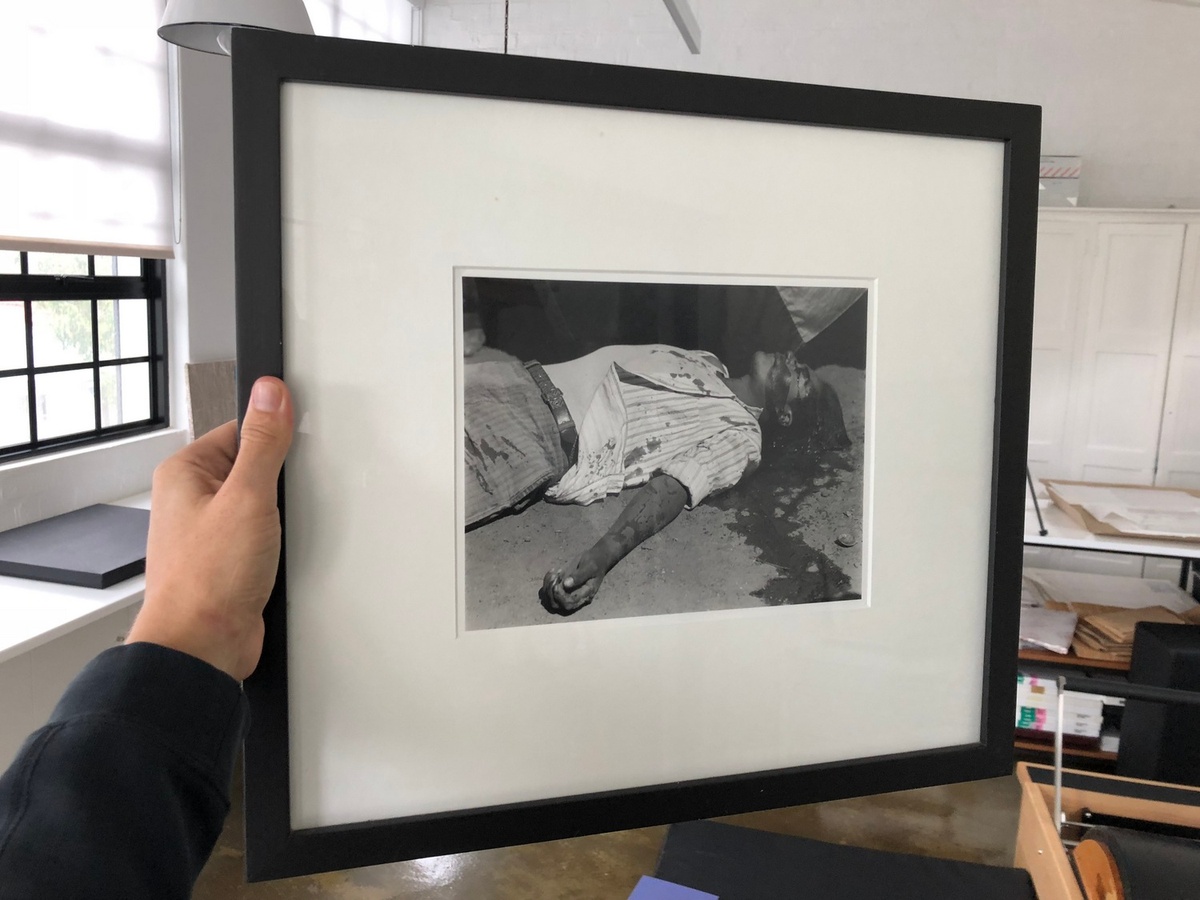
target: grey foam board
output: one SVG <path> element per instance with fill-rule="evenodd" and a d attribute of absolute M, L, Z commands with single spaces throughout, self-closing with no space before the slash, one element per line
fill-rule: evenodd
<path fill-rule="evenodd" d="M 0 575 L 95 588 L 105 588 L 144 572 L 149 518 L 149 511 L 137 508 L 99 504 L 0 533 Z"/>

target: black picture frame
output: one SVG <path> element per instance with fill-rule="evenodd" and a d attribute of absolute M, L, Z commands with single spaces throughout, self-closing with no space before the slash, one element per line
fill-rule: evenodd
<path fill-rule="evenodd" d="M 262 375 L 285 376 L 281 162 L 281 89 L 286 82 L 335 85 L 596 107 L 999 142 L 1004 149 L 998 316 L 986 617 L 978 741 L 965 744 L 894 754 L 429 814 L 302 829 L 293 828 L 290 767 L 287 518 L 281 477 L 280 500 L 286 540 L 280 573 L 265 614 L 266 638 L 260 666 L 245 685 L 254 719 L 245 747 L 247 876 L 252 881 L 659 824 L 1009 774 L 1011 768 L 1034 273 L 1040 108 L 1025 105 L 898 94 L 820 86 L 237 30 L 233 38 L 238 396 L 240 414 L 244 414 L 253 382 Z"/>

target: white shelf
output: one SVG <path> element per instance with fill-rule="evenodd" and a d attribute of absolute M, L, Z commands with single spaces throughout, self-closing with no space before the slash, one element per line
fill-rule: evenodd
<path fill-rule="evenodd" d="M 145 576 L 139 575 L 105 589 L 93 589 L 11 577 L 0 576 L 0 662 L 6 661 L 139 602 L 144 594 Z M 115 504 L 149 509 L 149 492 L 114 502 Z"/>
<path fill-rule="evenodd" d="M 1027 496 L 1024 532 L 1024 543 L 1029 546 L 1040 546 L 1067 549 L 1129 554 L 1186 560 L 1200 560 L 1200 543 L 1103 535 L 1097 535 L 1078 525 L 1049 499 L 1039 499 L 1042 515 L 1048 534 L 1044 536 L 1039 534 L 1037 514 Z"/>

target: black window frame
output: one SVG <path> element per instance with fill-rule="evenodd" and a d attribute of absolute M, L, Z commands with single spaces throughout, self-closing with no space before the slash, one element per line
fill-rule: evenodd
<path fill-rule="evenodd" d="M 165 260 L 140 258 L 140 275 L 95 275 L 95 260 L 124 255 L 116 252 L 88 254 L 88 275 L 57 275 L 29 274 L 29 253 L 42 251 L 20 251 L 20 274 L 0 274 L 0 301 L 19 301 L 24 303 L 26 366 L 0 370 L 0 378 L 25 376 L 27 385 L 29 426 L 29 442 L 0 448 L 0 464 L 75 448 L 96 445 L 165 428 L 169 425 L 169 400 Z M 92 359 L 83 362 L 43 366 L 36 365 L 33 343 L 33 301 L 90 301 L 92 332 Z M 37 433 L 37 404 L 34 376 L 69 371 L 92 371 L 93 406 L 93 429 L 40 440 Z M 147 354 L 99 360 L 98 304 L 101 300 L 146 299 L 147 318 Z M 100 377 L 103 369 L 135 363 L 149 363 L 149 418 L 102 427 Z"/>

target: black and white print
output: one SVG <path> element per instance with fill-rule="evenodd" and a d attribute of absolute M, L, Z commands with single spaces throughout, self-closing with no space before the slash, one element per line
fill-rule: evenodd
<path fill-rule="evenodd" d="M 867 287 L 837 282 L 761 284 L 511 277 L 489 273 L 462 276 L 465 554 L 464 620 L 467 630 L 574 621 L 841 601 L 862 597 L 864 464 L 869 294 Z"/>

